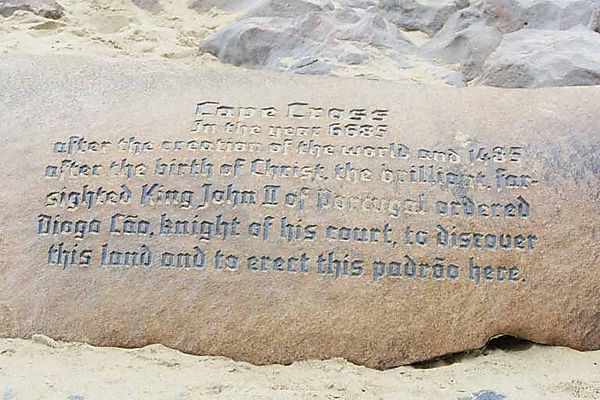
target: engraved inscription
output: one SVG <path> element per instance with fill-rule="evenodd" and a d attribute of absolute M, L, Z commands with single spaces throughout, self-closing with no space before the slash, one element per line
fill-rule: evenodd
<path fill-rule="evenodd" d="M 54 160 L 41 171 L 48 188 L 35 221 L 37 235 L 43 240 L 47 266 L 63 269 L 82 268 L 181 271 L 199 271 L 224 274 L 254 274 L 268 280 L 276 274 L 341 279 L 366 279 L 374 285 L 427 281 L 440 282 L 468 282 L 474 284 L 523 284 L 529 254 L 536 251 L 542 239 L 531 229 L 530 220 L 536 214 L 527 194 L 541 183 L 527 167 L 528 151 L 517 143 L 501 143 L 424 146 L 389 124 L 394 112 L 384 107 L 333 107 L 293 100 L 284 105 L 226 104 L 209 99 L 190 107 L 190 128 L 176 137 L 146 138 L 141 132 L 115 139 L 98 135 L 57 137 L 48 149 Z M 491 265 L 484 256 L 498 253 L 504 261 Z"/>

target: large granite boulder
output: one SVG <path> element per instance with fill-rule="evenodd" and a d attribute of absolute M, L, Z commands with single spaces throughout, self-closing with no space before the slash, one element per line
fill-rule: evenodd
<path fill-rule="evenodd" d="M 157 342 L 192 354 L 221 355 L 262 365 L 341 357 L 368 367 L 387 368 L 481 347 L 498 334 L 584 350 L 600 349 L 600 238 L 600 183 L 598 149 L 600 87 L 507 90 L 487 87 L 455 88 L 393 84 L 388 82 L 170 66 L 155 62 L 30 55 L 4 57 L 0 65 L 0 114 L 8 116 L 0 124 L 0 168 L 3 172 L 0 210 L 0 337 L 30 337 L 35 334 L 105 346 L 137 347 Z"/>
<path fill-rule="evenodd" d="M 577 27 L 566 31 L 556 31 L 525 29 L 505 35 L 499 47 L 490 56 L 484 64 L 482 74 L 475 82 L 479 85 L 514 87 L 576 86 L 589 85 L 600 85 L 600 34 L 581 27 Z"/>
<path fill-rule="evenodd" d="M 0 0 L 0 16 L 7 17 L 11 16 L 14 12 L 19 10 L 28 11 L 46 18 L 53 19 L 61 19 L 64 15 L 64 8 L 54 0 Z"/>
<path fill-rule="evenodd" d="M 596 32 L 600 33 L 600 10 L 598 10 L 593 13 L 590 23 L 590 28 Z"/>

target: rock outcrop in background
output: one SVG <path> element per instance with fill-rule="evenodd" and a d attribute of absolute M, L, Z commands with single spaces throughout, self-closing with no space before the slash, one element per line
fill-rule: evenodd
<path fill-rule="evenodd" d="M 373 49 L 384 50 L 390 59 L 398 63 L 414 61 L 419 58 L 440 68 L 452 68 L 456 73 L 445 72 L 446 82 L 455 85 L 472 84 L 508 87 L 528 87 L 590 85 L 600 84 L 600 35 L 599 30 L 600 0 L 384 0 L 380 1 L 358 0 L 295 0 L 262 0 L 249 7 L 241 18 L 220 29 L 201 44 L 201 50 L 213 54 L 223 62 L 253 68 L 313 74 L 333 74 L 341 65 L 369 63 Z M 414 43 L 404 33 L 408 31 L 418 31 L 429 37 L 424 44 Z"/>
<path fill-rule="evenodd" d="M 0 0 L 0 54 L 19 52 L 68 53 L 96 53 L 113 57 L 158 58 L 200 66 L 232 66 L 306 74 L 335 75 L 424 84 L 464 85 L 486 85 L 512 88 L 600 84 L 600 0 L 99 0 L 88 2 L 73 0 Z"/>

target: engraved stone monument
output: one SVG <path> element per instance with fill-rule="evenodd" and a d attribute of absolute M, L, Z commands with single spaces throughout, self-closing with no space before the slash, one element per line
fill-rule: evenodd
<path fill-rule="evenodd" d="M 386 368 L 483 346 L 493 336 L 507 334 L 539 342 L 585 350 L 600 348 L 600 152 L 600 87 L 523 90 L 430 87 L 324 77 L 307 77 L 243 71 L 238 73 L 138 63 L 47 57 L 5 57 L 0 65 L 0 118 L 2 186 L 0 193 L 0 336 L 26 337 L 40 332 L 58 339 L 129 348 L 158 342 L 189 353 L 222 355 L 259 364 L 339 357 L 371 367 Z"/>

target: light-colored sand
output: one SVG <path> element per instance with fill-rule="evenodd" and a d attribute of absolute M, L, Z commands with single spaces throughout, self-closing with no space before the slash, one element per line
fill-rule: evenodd
<path fill-rule="evenodd" d="M 444 366 L 444 362 L 435 363 L 428 368 L 402 367 L 385 371 L 378 371 L 356 366 L 342 360 L 300 362 L 289 366 L 256 366 L 219 357 L 201 357 L 188 355 L 157 345 L 131 350 L 111 348 L 97 348 L 83 344 L 57 343 L 42 336 L 34 340 L 0 339 L 0 390 L 4 400 L 60 399 L 65 400 L 124 399 L 157 400 L 178 399 L 379 399 L 394 400 L 435 399 L 499 400 L 503 399 L 532 400 L 600 399 L 600 351 L 583 353 L 564 348 L 527 345 L 512 350 L 494 349 L 475 355 L 454 357 L 453 364 Z"/>
<path fill-rule="evenodd" d="M 187 8 L 185 0 L 163 1 L 165 11 L 156 16 L 135 6 L 131 1 L 123 0 L 60 0 L 65 9 L 65 18 L 56 21 L 43 18 L 21 10 L 8 18 L 0 18 L 0 54 L 18 53 L 45 54 L 49 53 L 101 55 L 115 57 L 179 59 L 187 63 L 202 65 L 207 62 L 216 64 L 217 60 L 210 56 L 198 57 L 198 45 L 202 39 L 223 24 L 238 16 L 214 9 L 209 12 L 199 14 Z"/>

